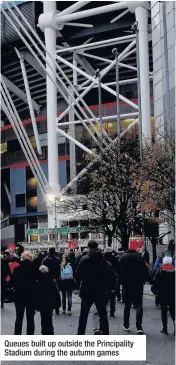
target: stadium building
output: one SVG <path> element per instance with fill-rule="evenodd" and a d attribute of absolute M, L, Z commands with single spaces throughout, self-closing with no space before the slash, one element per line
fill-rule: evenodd
<path fill-rule="evenodd" d="M 159 126 L 164 129 L 174 127 L 175 119 L 175 3 L 171 1 L 165 2 L 85 1 L 81 2 L 49 1 L 5 2 L 1 6 L 1 74 L 2 90 L 1 123 L 1 243 L 3 247 L 12 242 L 25 242 L 29 239 L 27 229 L 55 228 L 54 206 L 50 209 L 45 197 L 51 193 L 57 195 L 62 189 L 69 190 L 73 181 L 89 163 L 91 154 L 96 154 L 101 147 L 100 140 L 103 139 L 104 147 L 120 134 L 129 133 L 133 139 L 138 139 L 141 132 L 146 137 L 151 137 L 155 127 Z M 84 238 L 88 237 L 88 233 L 69 233 L 67 239 Z M 39 236 L 35 234 L 30 236 L 30 241 L 39 241 Z M 160 230 L 167 229 L 164 225 Z M 42 239 L 47 239 L 47 233 Z"/>

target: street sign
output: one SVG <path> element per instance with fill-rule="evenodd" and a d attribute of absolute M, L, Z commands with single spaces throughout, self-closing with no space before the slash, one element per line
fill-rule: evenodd
<path fill-rule="evenodd" d="M 83 227 L 79 226 L 81 227 L 65 227 L 57 228 L 39 229 L 28 229 L 27 232 L 28 235 L 43 235 L 59 233 L 76 233 L 89 232 L 90 230 L 90 228 L 88 227 Z"/>

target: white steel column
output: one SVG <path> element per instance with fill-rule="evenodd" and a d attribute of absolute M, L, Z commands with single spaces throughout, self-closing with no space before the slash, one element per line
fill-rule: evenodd
<path fill-rule="evenodd" d="M 76 175 L 76 148 L 75 143 L 74 143 L 70 140 L 69 144 L 70 150 L 70 182 Z M 70 136 L 75 139 L 75 125 L 73 124 L 69 124 L 69 126 Z M 76 88 L 77 86 L 77 71 L 73 70 L 73 84 Z M 69 122 L 75 121 L 74 120 L 74 113 L 72 109 L 72 107 L 69 111 Z M 77 66 L 77 59 L 76 61 L 75 56 L 73 53 L 73 65 L 76 66 Z M 76 185 L 74 184 L 72 192 L 73 194 L 76 193 Z M 72 87 L 69 87 L 70 91 L 74 97 L 74 94 L 73 89 L 70 88 Z M 69 97 L 71 104 L 73 100 L 72 101 L 70 97 L 68 94 L 68 99 Z"/>
<path fill-rule="evenodd" d="M 59 188 L 58 160 L 58 153 L 57 132 L 56 128 L 57 106 L 57 89 L 55 85 L 51 80 L 49 76 L 47 76 L 46 79 L 47 103 L 47 123 L 48 145 L 48 181 L 50 185 L 53 189 Z M 56 30 L 48 28 L 44 29 L 46 48 L 54 58 L 55 57 L 56 45 Z M 50 64 L 52 68 L 52 71 L 47 63 L 46 66 L 47 72 L 49 73 L 56 84 L 56 68 L 55 64 L 46 53 L 46 62 Z M 52 12 L 56 10 L 56 1 L 43 1 L 43 10 L 45 14 Z M 54 219 L 54 213 L 53 215 L 48 212 L 48 228 L 54 228 L 55 224 Z"/>
<path fill-rule="evenodd" d="M 136 21 L 138 22 L 139 36 L 139 52 L 140 74 L 140 84 L 141 98 L 142 120 L 142 133 L 144 138 L 151 138 L 151 120 L 150 97 L 150 89 L 149 66 L 149 60 L 148 37 L 148 11 L 145 7 L 137 7 L 135 10 Z M 140 6 L 140 1 L 138 5 Z"/>

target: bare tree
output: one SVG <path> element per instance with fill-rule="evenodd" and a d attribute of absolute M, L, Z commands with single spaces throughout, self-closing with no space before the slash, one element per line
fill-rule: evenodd
<path fill-rule="evenodd" d="M 101 153 L 99 158 L 89 170 L 87 175 L 82 181 L 83 189 L 85 193 L 85 186 L 88 190 L 88 208 L 92 213 L 96 214 L 98 218 L 93 225 L 95 226 L 108 237 L 108 245 L 111 246 L 113 236 L 117 237 L 125 250 L 128 248 L 128 244 L 135 220 L 139 212 L 138 207 L 142 185 L 142 181 L 140 184 L 136 184 L 140 167 L 139 153 L 138 146 L 132 141 L 126 139 L 121 141 L 120 152 L 118 143 L 114 143 L 111 148 L 108 149 Z"/>
<path fill-rule="evenodd" d="M 160 218 L 165 219 L 168 223 L 172 231 L 174 231 L 175 225 L 175 158 L 175 142 L 174 133 L 170 135 L 160 135 L 157 132 L 157 138 L 153 144 L 147 142 L 144 147 L 143 152 L 142 171 L 141 175 L 143 179 L 147 182 L 145 191 L 143 191 L 142 201 L 143 203 L 142 209 L 146 211 L 146 203 L 151 205 L 149 210 L 147 211 L 160 212 Z"/>
<path fill-rule="evenodd" d="M 175 163 L 175 144 L 174 133 L 169 135 L 162 135 L 156 130 L 156 138 L 154 144 L 149 140 L 145 140 L 145 143 L 143 147 L 143 157 L 141 163 L 141 171 L 139 175 L 139 184 L 142 179 L 143 181 L 143 189 L 141 189 L 141 195 L 139 205 L 139 209 L 145 218 L 141 222 L 145 234 L 150 240 L 152 244 L 153 258 L 154 262 L 156 258 L 156 246 L 158 242 L 160 242 L 163 236 L 174 231 L 175 225 Z M 160 236 L 158 233 L 159 224 L 164 221 L 169 223 L 168 232 Z"/>
<path fill-rule="evenodd" d="M 110 148 L 105 149 L 98 157 L 78 184 L 78 193 L 86 195 L 87 212 L 90 212 L 90 223 L 93 230 L 100 231 L 104 233 L 108 238 L 108 245 L 111 246 L 113 237 L 117 237 L 121 243 L 124 249 L 127 249 L 130 236 L 133 230 L 138 226 L 140 232 L 144 231 L 151 241 L 153 249 L 153 257 L 155 260 L 156 252 L 156 245 L 159 239 L 157 232 L 158 223 L 155 218 L 159 215 L 170 216 L 167 212 L 174 214 L 175 189 L 175 179 L 174 158 L 175 147 L 173 139 L 170 137 L 164 139 L 162 136 L 153 143 L 146 141 L 143 150 L 143 157 L 141 161 L 138 142 L 127 138 L 121 140 L 120 147 L 117 142 L 112 144 Z M 72 207 L 73 213 L 75 208 L 76 198 Z M 64 209 L 69 210 L 67 205 Z M 143 214 L 145 212 L 145 220 Z"/>

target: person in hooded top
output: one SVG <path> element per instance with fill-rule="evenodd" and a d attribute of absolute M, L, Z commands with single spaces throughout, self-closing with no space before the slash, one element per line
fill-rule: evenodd
<path fill-rule="evenodd" d="M 172 257 L 166 256 L 163 259 L 163 263 L 158 270 L 156 274 L 152 288 L 153 293 L 158 293 L 159 300 L 161 307 L 161 316 L 163 327 L 161 331 L 161 333 L 168 334 L 167 327 L 167 315 L 168 309 L 174 324 L 175 326 L 175 268 L 172 262 Z"/>
<path fill-rule="evenodd" d="M 36 310 L 40 312 L 41 320 L 41 334 L 44 335 L 54 335 L 54 330 L 52 321 L 52 317 L 53 311 L 55 308 L 59 308 L 61 304 L 60 301 L 60 297 L 56 281 L 50 273 L 48 267 L 44 265 L 41 265 L 39 269 L 39 273 L 38 278 L 36 285 Z"/>

